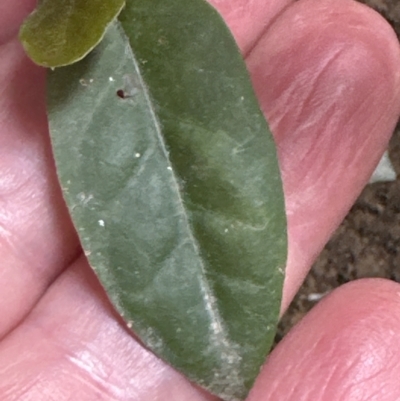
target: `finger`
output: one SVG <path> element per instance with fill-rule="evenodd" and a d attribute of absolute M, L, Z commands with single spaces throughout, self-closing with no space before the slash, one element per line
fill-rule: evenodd
<path fill-rule="evenodd" d="M 258 0 L 209 0 L 210 3 L 220 12 L 230 29 L 239 47 L 245 56 L 254 45 L 262 34 L 270 24 L 273 19 L 289 4 L 295 0 L 270 0 L 266 1 Z"/>
<path fill-rule="evenodd" d="M 28 13 L 32 11 L 37 1 L 38 0 L 19 0 L 18 2 L 8 1 L 2 1 L 0 4 L 0 46 L 4 44 L 10 40 L 15 37 L 22 22 Z"/>
<path fill-rule="evenodd" d="M 259 100 L 269 122 L 276 140 L 283 179 L 288 223 L 289 249 L 282 311 L 287 307 L 312 263 L 363 187 L 385 148 L 398 118 L 400 107 L 399 85 L 400 61 L 398 41 L 389 25 L 374 11 L 358 3 L 346 0 L 302 0 L 289 7 L 271 26 L 248 57 L 248 64 Z"/>
<path fill-rule="evenodd" d="M 400 399 L 400 388 L 398 380 L 400 373 L 400 343 L 398 339 L 400 335 L 400 320 L 398 316 L 400 305 L 400 284 L 380 279 L 369 279 L 354 282 L 343 286 L 321 301 L 283 340 L 271 354 L 258 379 L 247 401 L 266 401 L 271 400 L 290 401 L 294 400 L 299 401 L 313 400 L 326 401 L 338 400 L 345 401 L 396 401 Z"/>
<path fill-rule="evenodd" d="M 0 345 L 0 397 L 2 401 L 8 401 L 19 399 L 42 400 L 44 394 L 50 395 L 48 399 L 60 401 L 69 400 L 90 401 L 99 399 L 124 401 L 139 400 L 210 401 L 218 399 L 192 385 L 181 375 L 169 367 L 135 341 L 116 317 L 96 279 L 85 260 L 82 258 L 56 280 L 33 311 Z"/>
<path fill-rule="evenodd" d="M 56 177 L 47 131 L 44 94 L 44 70 L 34 67 L 24 55 L 18 41 L 15 39 L 0 47 L 0 240 L 0 282 L 2 302 L 0 304 L 0 339 L 22 319 L 61 270 L 69 264 L 79 251 L 79 244 L 64 204 Z"/>

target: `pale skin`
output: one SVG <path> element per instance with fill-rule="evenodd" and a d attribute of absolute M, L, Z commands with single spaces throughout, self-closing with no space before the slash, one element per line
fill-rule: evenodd
<path fill-rule="evenodd" d="M 218 399 L 198 388 L 138 344 L 114 312 L 81 252 L 78 240 L 63 202 L 55 174 L 49 143 L 44 103 L 45 71 L 33 65 L 24 55 L 16 37 L 21 21 L 34 6 L 34 0 L 4 1 L 0 3 L 0 207 L 0 397 L 1 401 L 30 400 L 206 401 Z M 270 122 L 277 144 L 283 178 L 289 227 L 289 252 L 282 310 L 286 309 L 313 261 L 360 191 L 385 148 L 400 111 L 400 51 L 396 37 L 384 20 L 371 10 L 349 0 L 301 0 L 295 3 L 289 0 L 212 0 L 231 28 L 245 57 L 262 108 Z M 249 396 L 248 401 L 364 400 L 397 401 L 400 397 L 400 318 L 400 285 L 385 280 L 371 279 L 358 281 L 344 286 L 327 297 L 293 329 L 268 358 Z"/>

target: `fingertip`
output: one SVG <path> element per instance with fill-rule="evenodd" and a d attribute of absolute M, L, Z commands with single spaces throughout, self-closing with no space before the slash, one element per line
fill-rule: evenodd
<path fill-rule="evenodd" d="M 282 309 L 286 308 L 302 281 L 310 265 L 347 212 L 367 181 L 385 148 L 395 125 L 400 111 L 400 52 L 397 38 L 390 26 L 382 17 L 370 8 L 350 0 L 300 0 L 289 7 L 274 21 L 247 59 L 254 86 L 262 108 L 269 122 L 277 144 L 284 186 L 289 229 L 289 250 L 286 281 Z"/>
<path fill-rule="evenodd" d="M 271 354 L 258 379 L 248 401 L 288 400 L 304 401 L 313 399 L 323 401 L 339 400 L 343 401 L 366 400 L 395 401 L 400 399 L 400 389 L 398 385 L 398 378 L 400 374 L 400 344 L 398 340 L 400 333 L 400 319 L 398 315 L 400 304 L 400 286 L 396 283 L 380 279 L 364 279 L 343 286 L 324 299 L 288 334 Z"/>

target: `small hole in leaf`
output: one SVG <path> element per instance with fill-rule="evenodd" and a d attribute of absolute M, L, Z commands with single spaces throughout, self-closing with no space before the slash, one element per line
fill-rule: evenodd
<path fill-rule="evenodd" d="M 125 90 L 120 89 L 119 90 L 118 89 L 116 93 L 117 95 L 117 96 L 123 99 L 127 98 L 126 97 L 126 95 L 124 91 Z"/>

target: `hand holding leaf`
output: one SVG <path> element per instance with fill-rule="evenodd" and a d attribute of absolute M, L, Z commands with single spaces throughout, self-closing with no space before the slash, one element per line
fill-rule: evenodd
<path fill-rule="evenodd" d="M 22 59 L 19 47 L 11 42 L 4 47 L 1 68 L 6 78 L 3 87 L 4 102 L 3 147 L 6 157 L 2 158 L 8 189 L 14 181 L 15 190 L 4 193 L 2 210 L 15 211 L 12 222 L 3 218 L 2 226 L 18 236 L 9 236 L 2 250 L 4 289 L 3 295 L 14 308 L 3 310 L 4 333 L 19 322 L 18 326 L 5 340 L 0 352 L 2 366 L 7 366 L 1 378 L 3 400 L 15 395 L 20 388 L 35 400 L 56 390 L 61 397 L 75 396 L 79 399 L 92 399 L 100 396 L 121 399 L 153 399 L 168 396 L 172 399 L 211 399 L 190 386 L 187 382 L 138 345 L 117 322 L 89 271 L 85 270 L 82 260 L 68 268 L 42 297 L 43 292 L 62 268 L 70 263 L 76 249 L 76 243 L 58 194 L 46 141 L 41 96 L 41 72 Z M 276 133 L 280 146 L 289 214 L 289 228 L 292 250 L 298 257 L 289 260 L 286 293 L 292 293 L 295 287 L 294 275 L 312 256 L 341 214 L 355 194 L 354 190 L 349 191 L 346 198 L 332 196 L 339 188 L 320 186 L 319 197 L 309 202 L 300 202 L 310 190 L 314 170 L 307 161 L 295 168 L 289 164 L 296 154 L 301 155 L 310 136 L 304 136 L 302 142 L 296 142 L 293 132 L 283 130 L 292 123 L 300 124 L 313 114 L 304 113 L 299 118 L 288 112 L 277 126 Z M 298 75 L 300 64 L 294 65 L 289 62 L 295 54 L 294 50 L 285 63 L 272 51 L 280 26 L 277 22 L 259 47 L 254 50 L 249 60 L 256 88 L 262 102 L 262 107 L 267 110 L 272 96 L 279 100 L 280 91 L 273 85 L 267 90 L 257 65 L 264 65 L 266 73 L 275 71 L 275 78 L 270 81 L 279 85 L 286 72 L 273 66 L 280 65 L 294 66 L 285 71 L 294 78 Z M 397 111 L 393 105 L 394 91 L 394 67 L 397 54 L 393 45 L 384 46 L 387 62 L 388 70 L 384 75 L 386 79 L 373 87 L 380 93 L 381 110 L 376 104 L 367 103 L 355 119 L 366 118 L 366 125 L 388 133 Z M 270 392 L 270 383 L 285 382 L 272 370 L 274 365 L 267 365 L 251 397 L 284 397 L 285 392 Z M 346 153 L 334 154 L 338 144 L 335 139 L 335 146 L 319 147 L 321 157 L 328 161 L 333 153 L 336 169 L 327 170 L 326 182 L 334 182 L 337 173 L 346 162 Z M 357 157 L 373 155 L 376 160 L 385 140 L 383 136 L 377 136 L 374 143 L 368 141 Z M 280 352 L 281 361 L 290 362 L 292 377 L 296 375 L 296 366 L 300 366 L 299 360 L 287 347 L 288 353 Z M 307 6 L 303 4 L 286 13 L 285 28 L 291 15 L 307 15 Z M 344 185 L 349 189 L 359 179 L 346 171 Z M 314 229 L 300 231 L 298 223 L 306 216 Z M 335 213 L 320 212 L 314 205 L 330 203 Z M 336 117 L 343 116 L 342 130 L 350 125 L 344 107 Z M 364 164 L 352 164 L 355 172 L 355 165 L 366 176 L 371 166 Z M 357 144 L 350 141 L 350 136 L 343 136 L 342 141 L 351 151 Z M 390 37 L 378 22 L 373 20 L 382 36 Z M 318 237 L 317 243 L 310 241 L 310 232 Z M 336 137 L 334 131 L 324 131 L 327 137 Z M 361 81 L 359 89 L 367 88 L 366 81 Z M 290 39 L 279 43 L 290 47 Z M 26 202 L 32 195 L 35 194 L 35 202 Z M 36 305 L 27 319 L 21 319 Z M 298 180 L 300 176 L 308 177 L 310 181 Z M 372 124 L 378 114 L 380 123 Z M 20 249 L 19 254 L 13 253 L 11 249 Z M 293 110 L 298 102 L 294 102 L 289 108 Z M 310 25 L 310 33 L 318 28 Z M 14 298 L 23 294 L 23 301 Z M 9 79 L 16 74 L 18 80 Z M 6 295 L 10 286 L 14 290 Z M 301 380 L 296 387 L 301 390 Z M 265 57 L 273 61 L 267 64 Z M 304 335 L 299 341 L 307 341 Z M 313 371 L 301 369 L 303 373 Z M 40 371 L 40 381 L 36 379 Z"/>

